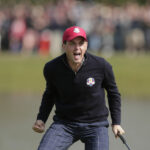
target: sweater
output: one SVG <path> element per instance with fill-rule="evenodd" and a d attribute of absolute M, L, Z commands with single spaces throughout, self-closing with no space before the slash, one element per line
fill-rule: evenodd
<path fill-rule="evenodd" d="M 67 61 L 66 55 L 65 53 L 58 57 L 50 61 L 45 65 L 44 70 L 44 76 L 46 80 L 46 88 L 44 92 L 38 114 L 36 119 L 46 122 L 51 111 L 54 105 L 56 109 L 55 112 L 55 116 L 66 121 L 77 122 L 88 122 L 88 123 L 92 122 L 103 121 L 107 120 L 109 112 L 110 111 L 112 121 L 112 125 L 121 123 L 121 101 L 120 94 L 117 87 L 112 67 L 105 59 L 91 54 L 87 52 L 85 54 L 85 59 L 81 67 L 78 72 L 74 72 L 69 65 Z M 105 93 L 107 93 L 107 97 L 109 106 L 107 109 L 105 98 Z"/>

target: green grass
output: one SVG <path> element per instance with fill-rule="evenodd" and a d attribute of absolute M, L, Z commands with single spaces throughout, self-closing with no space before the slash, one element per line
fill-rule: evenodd
<path fill-rule="evenodd" d="M 1 56 L 0 57 L 0 92 L 3 93 L 11 93 L 33 92 L 41 92 L 45 87 L 45 81 L 43 77 L 43 70 L 44 64 L 48 61 L 48 57 L 40 57 L 36 55 L 35 56 L 31 56 L 13 55 L 3 55 Z"/>
<path fill-rule="evenodd" d="M 121 93 L 124 97 L 137 98 L 150 98 L 150 55 L 141 55 L 133 56 L 127 55 L 123 54 L 125 55 L 116 55 L 112 57 L 109 59 L 107 60 L 112 64 L 114 71 L 115 75 L 118 86 Z"/>
<path fill-rule="evenodd" d="M 43 91 L 45 87 L 45 81 L 43 77 L 43 69 L 44 65 L 47 61 L 51 59 L 50 56 L 43 57 L 38 55 L 30 56 L 19 55 L 1 54 L 0 52 L 0 93 L 36 93 L 43 92 Z M 145 55 L 130 56 L 125 54 L 116 54 L 110 58 L 106 59 L 112 64 L 116 79 L 119 89 L 120 92 L 123 97 L 136 98 L 150 98 L 150 56 L 149 54 Z"/>

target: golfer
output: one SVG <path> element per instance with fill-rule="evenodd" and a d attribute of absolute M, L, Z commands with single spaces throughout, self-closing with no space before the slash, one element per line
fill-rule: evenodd
<path fill-rule="evenodd" d="M 55 104 L 55 114 L 53 118 L 53 122 L 43 137 L 37 150 L 66 150 L 74 143 L 80 139 L 85 145 L 85 150 L 108 150 L 109 148 L 108 128 L 109 124 L 107 118 L 110 111 L 112 121 L 111 124 L 113 133 L 117 137 L 118 132 L 123 135 L 124 131 L 121 126 L 121 99 L 117 87 L 111 65 L 103 58 L 92 55 L 87 52 L 88 42 L 85 30 L 77 26 L 73 26 L 66 29 L 63 35 L 63 42 L 62 47 L 65 53 L 51 61 L 47 62 L 44 68 L 44 76 L 46 80 L 46 87 L 41 103 L 37 119 L 33 126 L 33 130 L 40 133 L 44 132 L 45 128 L 45 124 L 52 109 Z M 105 100 L 105 90 L 106 90 L 108 99 L 109 109 L 106 107 Z"/>

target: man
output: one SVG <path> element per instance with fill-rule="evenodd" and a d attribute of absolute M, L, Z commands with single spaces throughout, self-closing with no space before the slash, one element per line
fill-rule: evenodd
<path fill-rule="evenodd" d="M 44 68 L 44 74 L 46 81 L 46 89 L 44 93 L 39 111 L 36 122 L 33 126 L 33 130 L 40 133 L 44 131 L 46 121 L 54 105 L 56 106 L 54 121 L 50 127 L 45 134 L 39 146 L 38 150 L 67 150 L 75 141 L 81 140 L 85 145 L 85 150 L 109 150 L 108 135 L 108 127 L 109 125 L 107 120 L 108 114 L 108 110 L 105 104 L 105 89 L 107 92 L 109 105 L 109 109 L 111 114 L 112 122 L 112 129 L 116 137 L 118 133 L 122 134 L 125 132 L 120 125 L 121 121 L 121 102 L 120 95 L 117 88 L 114 77 L 111 65 L 107 61 L 102 58 L 88 54 L 87 49 L 88 43 L 85 31 L 81 28 L 77 26 L 73 26 L 65 30 L 63 37 L 63 42 L 62 46 L 65 52 L 65 53 L 51 61 L 46 64 Z"/>

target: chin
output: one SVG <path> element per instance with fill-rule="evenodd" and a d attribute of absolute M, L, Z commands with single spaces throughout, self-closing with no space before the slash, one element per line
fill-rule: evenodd
<path fill-rule="evenodd" d="M 74 61 L 75 64 L 80 64 L 82 62 L 80 61 Z"/>

